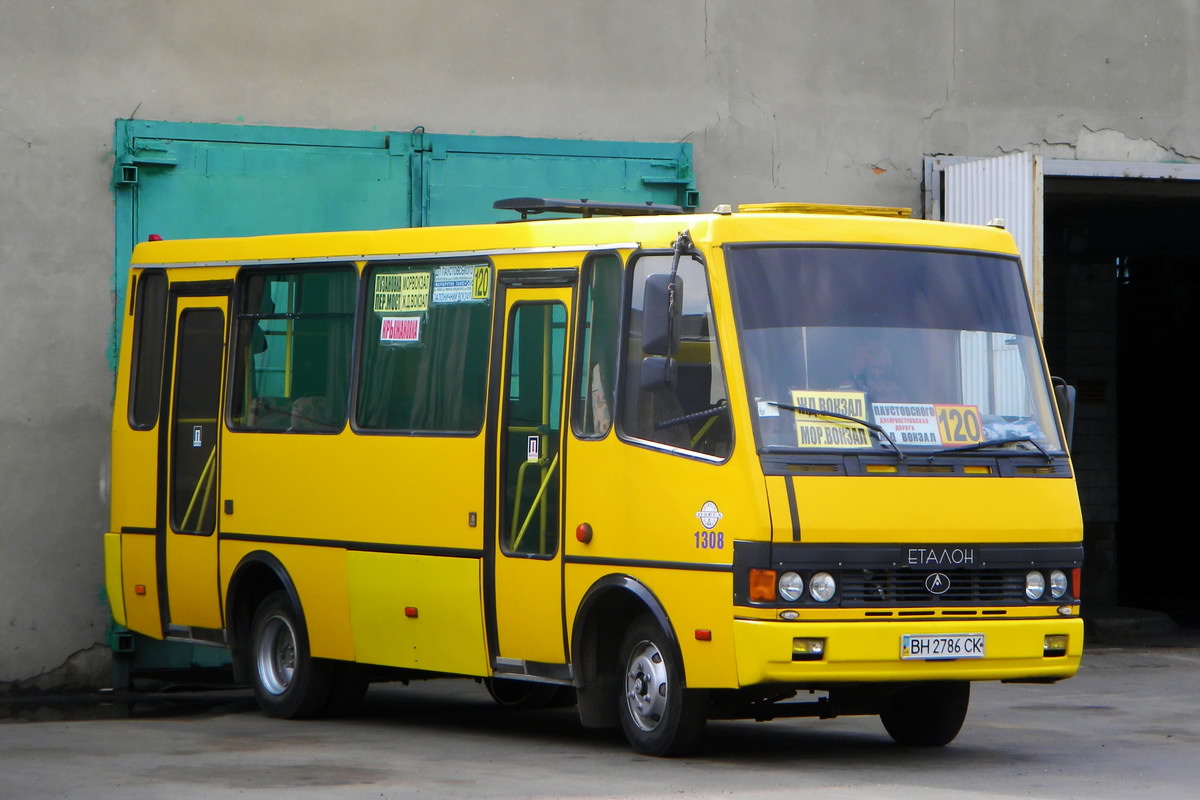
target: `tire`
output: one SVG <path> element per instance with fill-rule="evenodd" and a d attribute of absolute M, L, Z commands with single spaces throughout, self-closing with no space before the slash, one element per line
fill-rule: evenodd
<path fill-rule="evenodd" d="M 969 705 L 970 683 L 966 681 L 917 683 L 901 689 L 893 698 L 889 706 L 880 715 L 884 727 L 895 742 L 899 745 L 933 747 L 946 745 L 956 737 L 962 727 Z"/>
<path fill-rule="evenodd" d="M 484 678 L 484 684 L 494 701 L 503 708 L 528 710 L 554 707 L 562 689 L 570 687 L 562 687 L 557 685 L 502 678 Z"/>
<path fill-rule="evenodd" d="M 635 751 L 648 755 L 663 756 L 683 755 L 692 750 L 701 739 L 706 722 L 707 692 L 686 689 L 679 655 L 675 646 L 651 615 L 645 614 L 634 620 L 622 639 L 619 651 L 617 711 L 625 736 Z"/>
<path fill-rule="evenodd" d="M 294 607 L 286 592 L 278 590 L 264 598 L 255 613 L 251 629 L 250 655 L 252 684 L 259 706 L 269 716 L 292 719 L 310 718 L 319 715 L 325 708 L 330 696 L 335 667 L 331 662 L 311 658 L 307 636 L 302 616 Z"/>

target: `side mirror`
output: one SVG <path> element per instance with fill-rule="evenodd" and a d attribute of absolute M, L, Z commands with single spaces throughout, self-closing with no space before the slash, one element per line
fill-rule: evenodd
<path fill-rule="evenodd" d="M 672 389 L 675 385 L 676 363 L 672 358 L 661 356 L 647 356 L 642 361 L 640 376 L 640 387 L 643 392 L 647 392 L 662 388 Z"/>
<path fill-rule="evenodd" d="M 1076 389 L 1061 378 L 1057 377 L 1051 378 L 1055 396 L 1067 441 L 1068 450 L 1072 446 L 1076 399 Z"/>
<path fill-rule="evenodd" d="M 648 276 L 644 287 L 642 325 L 643 331 L 642 349 L 647 355 L 662 356 L 672 356 L 679 350 L 682 322 L 683 284 L 682 277 L 676 274 L 673 281 L 669 273 L 656 273 Z"/>

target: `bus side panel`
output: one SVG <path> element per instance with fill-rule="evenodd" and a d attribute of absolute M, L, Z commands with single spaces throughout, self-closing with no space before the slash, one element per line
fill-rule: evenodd
<path fill-rule="evenodd" d="M 356 543 L 354 549 L 418 546 L 479 550 L 482 546 L 483 477 L 476 465 L 483 464 L 483 437 L 388 436 L 358 435 L 347 429 L 335 435 L 225 431 L 222 441 L 221 499 L 231 501 L 232 513 L 222 513 L 221 530 L 230 533 L 305 538 Z"/>
<path fill-rule="evenodd" d="M 114 618 L 130 629 L 157 639 L 163 636 L 159 609 L 155 546 L 155 537 L 151 534 L 156 524 L 159 427 L 148 430 L 134 430 L 128 420 L 130 378 L 134 324 L 132 316 L 127 316 L 122 334 L 121 352 L 115 387 L 113 421 L 111 432 L 110 525 L 105 547 L 107 586 Z M 144 594 L 135 594 L 133 586 L 144 586 Z M 120 540 L 116 546 L 110 546 L 109 538 Z M 130 529 L 139 529 L 142 533 L 121 533 Z"/>
<path fill-rule="evenodd" d="M 730 573 L 712 573 L 664 569 L 615 569 L 608 566 L 568 564 L 566 572 L 567 607 L 573 609 L 571 623 L 573 624 L 579 604 L 589 588 L 602 579 L 615 574 L 630 576 L 645 586 L 662 605 L 669 618 L 683 658 L 687 685 L 692 688 L 732 688 L 738 686 L 733 621 L 730 611 L 732 592 L 732 578 Z M 712 637 L 707 641 L 697 638 L 697 631 L 708 631 Z M 620 657 L 613 652 L 604 657 Z"/>
<path fill-rule="evenodd" d="M 346 574 L 346 550 L 333 547 L 280 544 L 263 545 L 253 542 L 222 540 L 220 550 L 221 580 L 221 596 L 227 598 L 232 569 L 248 554 L 255 551 L 266 551 L 279 560 L 293 584 L 300 601 L 308 631 L 310 651 L 313 657 L 346 660 L 354 660 L 354 650 L 351 632 Z"/>
<path fill-rule="evenodd" d="M 567 518 L 563 529 L 570 531 L 587 521 L 595 533 L 589 544 L 568 536 L 565 541 L 567 562 L 565 593 L 571 631 L 580 602 L 596 580 L 611 574 L 626 574 L 641 580 L 663 606 L 679 640 L 689 686 L 710 688 L 738 686 L 732 636 L 733 599 L 732 560 L 735 540 L 768 540 L 770 523 L 761 474 L 751 449 L 743 444 L 727 463 L 717 464 L 633 445 L 611 435 L 602 442 L 572 441 L 567 461 Z M 697 640 L 697 631 L 711 631 L 712 641 Z M 590 559 L 605 559 L 603 566 L 578 563 Z M 646 564 L 676 564 L 677 568 L 655 568 Z"/>
<path fill-rule="evenodd" d="M 121 581 L 121 534 L 105 533 L 103 538 L 104 544 L 105 572 L 105 588 L 110 604 L 114 621 L 119 625 L 126 626 L 124 591 Z"/>
<path fill-rule="evenodd" d="M 132 630 L 160 640 L 163 636 L 162 623 L 160 614 L 156 565 L 156 537 L 151 534 L 121 534 L 121 545 L 119 549 L 121 594 L 124 599 L 125 625 Z M 116 604 L 114 600 L 113 606 L 115 615 Z M 138 591 L 137 587 L 143 587 L 142 592 Z M 111 569 L 111 564 L 105 570 Z"/>
<path fill-rule="evenodd" d="M 480 560 L 473 558 L 452 558 L 350 551 L 347 555 L 351 623 L 357 660 L 366 663 L 481 676 L 488 674 L 481 601 Z"/>

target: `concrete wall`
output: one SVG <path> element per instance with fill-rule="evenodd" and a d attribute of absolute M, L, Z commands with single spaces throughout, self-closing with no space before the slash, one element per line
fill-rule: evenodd
<path fill-rule="evenodd" d="M 1023 148 L 1060 157 L 1177 160 L 1200 155 L 1200 5 L 1194 0 L 1008 0 L 808 0 L 445 0 L 343 0 L 328 4 L 237 0 L 8 0 L 0 23 L 0 514 L 0 685 L 14 688 L 103 682 L 100 539 L 106 521 L 96 479 L 106 451 L 113 382 L 105 345 L 112 320 L 113 200 L 110 187 L 112 120 L 120 117 L 355 129 L 408 130 L 419 124 L 432 132 L 693 142 L 704 206 L 722 202 L 796 200 L 920 206 L 921 157 L 936 153 L 984 155 Z"/>

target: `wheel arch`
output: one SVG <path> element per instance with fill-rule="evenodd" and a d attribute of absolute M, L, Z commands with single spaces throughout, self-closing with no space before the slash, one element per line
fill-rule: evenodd
<path fill-rule="evenodd" d="M 255 612 L 265 597 L 276 591 L 284 590 L 297 614 L 299 623 L 306 629 L 298 634 L 307 636 L 303 607 L 294 583 L 286 568 L 277 557 L 267 551 L 253 551 L 242 558 L 233 570 L 226 592 L 226 638 L 231 651 L 236 680 L 244 683 L 247 679 L 249 666 L 246 662 L 246 650 Z"/>
<path fill-rule="evenodd" d="M 571 654 L 581 722 L 586 727 L 615 727 L 619 725 L 615 702 L 608 702 L 617 686 L 618 672 L 615 658 L 621 639 L 632 620 L 642 613 L 650 613 L 666 635 L 669 645 L 677 654 L 681 652 L 674 629 L 663 605 L 650 588 L 634 577 L 626 574 L 610 574 L 596 581 L 585 593 L 574 619 L 571 640 Z M 680 658 L 681 672 L 686 669 Z"/>

